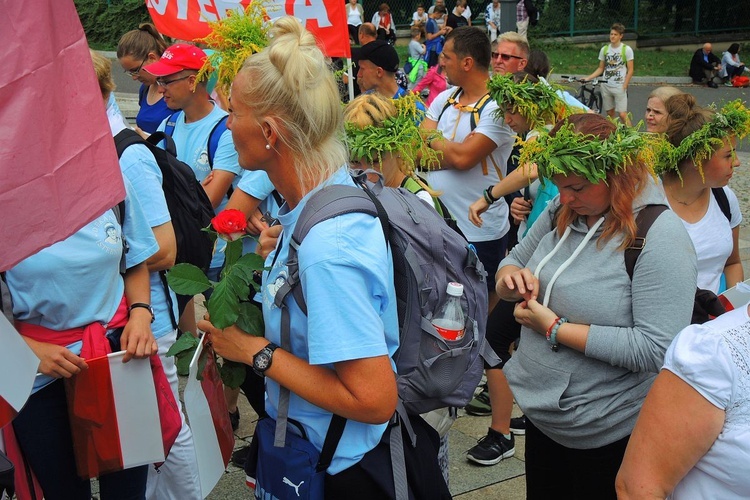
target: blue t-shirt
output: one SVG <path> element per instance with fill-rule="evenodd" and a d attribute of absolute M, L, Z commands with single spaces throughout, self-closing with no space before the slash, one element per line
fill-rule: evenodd
<path fill-rule="evenodd" d="M 262 201 L 257 209 L 264 215 L 267 213 L 274 218 L 278 217 L 279 205 L 271 193 L 276 189 L 265 172 L 260 170 L 254 171 L 247 170 L 243 172 L 242 176 L 238 183 L 237 188 L 249 195 Z M 254 253 L 258 242 L 253 238 L 243 238 L 243 254 Z"/>
<path fill-rule="evenodd" d="M 13 301 L 13 314 L 16 319 L 55 330 L 63 330 L 85 326 L 94 322 L 106 324 L 114 315 L 124 295 L 124 282 L 120 273 L 120 262 L 123 249 L 122 230 L 113 210 L 108 210 L 69 237 L 48 247 L 25 259 L 6 272 L 6 279 Z M 130 268 L 143 262 L 158 251 L 158 245 L 137 198 L 133 197 L 133 187 L 124 178 L 126 188 L 125 211 L 123 218 L 125 225 L 125 238 L 129 247 L 126 257 L 126 266 Z M 35 391 L 54 380 L 45 376 L 37 376 Z M 81 341 L 67 347 L 76 354 L 81 353 Z"/>
<path fill-rule="evenodd" d="M 429 53 L 432 52 L 439 54 L 442 52 L 444 38 L 441 35 L 430 40 L 425 41 L 426 54 L 426 58 Z M 436 34 L 440 29 L 437 23 L 434 19 L 430 18 L 426 24 L 425 27 L 426 32 L 430 34 Z"/>
<path fill-rule="evenodd" d="M 392 260 L 378 219 L 361 213 L 351 213 L 322 222 L 312 228 L 299 249 L 299 270 L 309 315 L 303 314 L 292 297 L 286 298 L 290 313 L 292 353 L 311 364 L 332 368 L 335 362 L 386 355 L 393 356 L 398 346 L 398 324 Z M 284 229 L 279 247 L 269 255 L 265 265 L 274 267 L 264 273 L 263 304 L 266 338 L 279 345 L 281 312 L 273 303 L 275 293 L 288 276 L 287 261 L 290 238 L 300 214 L 310 196 L 309 192 L 291 212 L 285 203 L 278 214 Z M 387 424 L 373 425 L 349 420 L 328 471 L 335 474 L 352 466 L 378 444 Z M 332 414 L 291 393 L 289 416 L 302 424 L 309 440 L 321 450 Z M 276 419 L 280 385 L 271 379 L 266 379 L 267 398 L 266 411 Z M 324 184 L 353 184 L 347 169 L 343 167 Z"/>
<path fill-rule="evenodd" d="M 171 221 L 170 215 L 162 188 L 162 173 L 153 156 L 146 146 L 139 144 L 135 144 L 126 149 L 120 159 L 120 166 L 123 174 L 133 186 L 133 194 L 138 200 L 143 209 L 149 225 L 153 228 Z M 169 289 L 173 307 L 171 318 L 165 289 L 159 272 L 150 272 L 151 298 L 151 304 L 154 310 L 155 319 L 151 326 L 155 338 L 159 338 L 173 331 L 172 317 L 178 320 L 177 299 L 173 291 Z"/>
<path fill-rule="evenodd" d="M 153 106 L 147 102 L 148 87 L 143 83 L 139 90 L 139 104 L 140 108 L 136 117 L 136 125 L 149 134 L 156 132 L 161 122 L 176 111 L 169 109 L 162 96 Z"/>
<path fill-rule="evenodd" d="M 192 168 L 198 181 L 202 181 L 208 176 L 212 169 L 208 161 L 208 139 L 213 128 L 227 113 L 214 104 L 214 108 L 207 116 L 195 122 L 185 124 L 185 113 L 180 113 L 177 119 L 172 137 L 176 145 L 177 157 Z M 238 154 L 234 147 L 231 131 L 227 129 L 221 136 L 213 161 L 213 169 L 228 171 L 238 176 L 243 172 L 238 163 Z M 223 267 L 224 257 L 223 250 L 226 243 L 219 238 L 210 267 L 215 269 Z M 224 209 L 228 200 L 226 195 L 215 210 L 217 214 Z M 166 118 L 158 127 L 158 131 L 164 131 L 166 124 Z M 239 181 L 237 176 L 231 185 L 236 186 Z"/>

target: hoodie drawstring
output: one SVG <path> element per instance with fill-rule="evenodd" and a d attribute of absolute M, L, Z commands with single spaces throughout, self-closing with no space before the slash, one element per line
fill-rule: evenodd
<path fill-rule="evenodd" d="M 559 276 L 575 259 L 594 235 L 606 218 L 602 217 L 589 229 L 586 235 L 569 258 L 556 270 L 546 288 L 544 298 L 542 304 L 547 308 L 553 285 Z M 560 240 L 549 254 L 541 260 L 534 272 L 534 276 L 538 279 L 542 269 L 557 252 L 572 230 L 569 225 L 565 231 Z"/>

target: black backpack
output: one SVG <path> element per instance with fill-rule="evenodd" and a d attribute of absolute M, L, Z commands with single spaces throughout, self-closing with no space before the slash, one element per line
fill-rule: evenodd
<path fill-rule="evenodd" d="M 185 163 L 177 159 L 175 145 L 171 137 L 161 132 L 154 133 L 146 141 L 132 129 L 126 129 L 115 135 L 115 144 L 119 158 L 126 148 L 133 144 L 142 144 L 151 151 L 161 171 L 163 177 L 162 186 L 175 234 L 177 250 L 176 263 L 190 263 L 205 271 L 209 267 L 212 257 L 213 243 L 208 233 L 201 230 L 209 225 L 214 215 L 213 207 L 205 191 L 198 181 L 192 169 Z M 164 140 L 165 149 L 155 146 Z"/>

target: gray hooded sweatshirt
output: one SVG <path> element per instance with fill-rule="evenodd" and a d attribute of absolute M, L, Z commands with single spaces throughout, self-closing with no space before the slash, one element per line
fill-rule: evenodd
<path fill-rule="evenodd" d="M 645 245 L 635 265 L 632 282 L 626 271 L 620 235 L 602 243 L 597 240 L 603 231 L 600 225 L 589 241 L 581 245 L 590 230 L 581 216 L 570 225 L 571 232 L 541 270 L 538 301 L 542 302 L 552 277 L 580 246 L 580 252 L 559 275 L 552 285 L 547 306 L 559 316 L 567 318 L 571 323 L 590 325 L 585 353 L 560 345 L 558 352 L 552 351 L 544 335 L 525 327 L 521 330 L 520 348 L 503 368 L 517 403 L 532 422 L 546 435 L 563 446 L 576 449 L 598 448 L 614 442 L 631 433 L 644 398 L 662 365 L 666 350 L 677 333 L 689 324 L 695 295 L 697 274 L 695 253 L 690 239 L 680 219 L 669 210 L 658 217 L 648 232 Z M 561 239 L 552 223 L 552 216 L 560 205 L 559 196 L 552 200 L 526 236 L 501 263 L 535 271 L 541 260 L 550 254 Z M 647 186 L 632 205 L 635 214 L 646 204 L 667 204 L 662 190 L 649 177 Z"/>

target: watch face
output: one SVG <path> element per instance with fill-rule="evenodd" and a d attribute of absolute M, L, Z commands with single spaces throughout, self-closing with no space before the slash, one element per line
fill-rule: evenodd
<path fill-rule="evenodd" d="M 254 362 L 254 366 L 256 370 L 261 371 L 265 371 L 270 365 L 271 357 L 268 352 L 262 351 L 255 356 Z"/>

